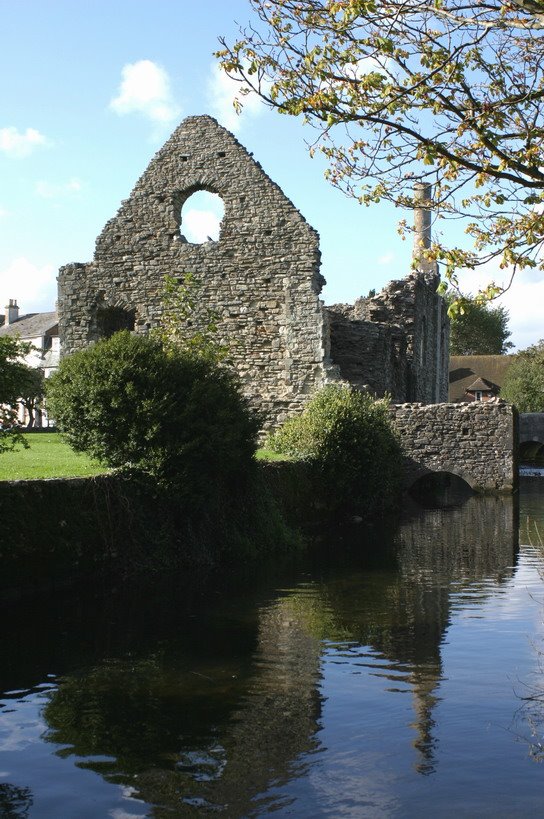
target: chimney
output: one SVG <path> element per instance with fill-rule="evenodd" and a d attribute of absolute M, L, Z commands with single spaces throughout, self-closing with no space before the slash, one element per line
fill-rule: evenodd
<path fill-rule="evenodd" d="M 430 248 L 432 241 L 432 184 L 421 182 L 417 182 L 414 187 L 414 242 L 413 257 L 417 269 L 421 274 L 434 276 L 438 274 L 438 268 L 436 262 L 427 260 L 424 256 L 424 250 Z"/>
<path fill-rule="evenodd" d="M 17 301 L 13 299 L 9 299 L 9 304 L 5 308 L 5 325 L 9 325 L 17 321 L 19 317 L 19 308 L 17 304 Z"/>

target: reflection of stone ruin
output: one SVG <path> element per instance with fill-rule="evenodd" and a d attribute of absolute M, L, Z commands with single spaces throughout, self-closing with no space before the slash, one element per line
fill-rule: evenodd
<path fill-rule="evenodd" d="M 87 264 L 70 264 L 61 269 L 59 277 L 60 330 L 65 354 L 124 327 L 143 333 L 160 324 L 163 277 L 193 273 L 200 283 L 199 301 L 203 308 L 219 313 L 219 341 L 228 346 L 248 398 L 263 412 L 269 427 L 302 407 L 310 394 L 329 380 L 343 378 L 358 386 L 366 386 L 379 397 L 388 391 L 396 402 L 417 401 L 428 403 L 447 400 L 447 321 L 442 299 L 435 293 L 438 280 L 435 267 L 422 261 L 419 271 L 391 284 L 377 296 L 327 308 L 319 299 L 322 284 L 318 235 L 236 139 L 208 116 L 186 118 L 152 161 L 131 194 L 97 239 L 94 261 Z M 201 189 L 220 194 L 226 207 L 219 240 L 192 245 L 180 234 L 181 208 L 190 195 Z"/>

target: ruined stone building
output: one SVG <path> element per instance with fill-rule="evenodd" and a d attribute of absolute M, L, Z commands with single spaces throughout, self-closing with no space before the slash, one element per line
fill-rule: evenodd
<path fill-rule="evenodd" d="M 312 393 L 329 381 L 343 379 L 381 396 L 388 392 L 395 402 L 416 401 L 427 403 L 447 401 L 448 326 L 443 301 L 436 293 L 438 276 L 435 268 L 424 262 L 403 280 L 391 282 L 380 294 L 349 305 L 324 306 L 319 297 L 324 281 L 320 271 L 319 235 L 234 136 L 207 115 L 185 119 L 151 162 L 131 194 L 98 237 L 93 262 L 66 265 L 59 272 L 59 320 L 64 355 L 124 327 L 143 333 L 160 324 L 164 275 L 181 278 L 191 272 L 199 282 L 198 300 L 204 312 L 212 310 L 218 315 L 218 342 L 227 345 L 247 396 L 266 418 L 265 427 L 273 426 L 301 408 Z M 195 244 L 185 240 L 181 207 L 194 192 L 202 190 L 219 194 L 226 208 L 218 240 Z M 198 308 L 186 332 L 191 333 L 198 324 Z"/>

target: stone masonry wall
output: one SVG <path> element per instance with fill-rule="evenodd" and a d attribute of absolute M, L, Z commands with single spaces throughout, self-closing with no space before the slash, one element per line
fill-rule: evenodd
<path fill-rule="evenodd" d="M 93 262 L 68 264 L 59 271 L 59 328 L 64 356 L 124 327 L 143 334 L 160 325 L 165 274 L 183 280 L 184 274 L 192 273 L 198 283 L 197 308 L 184 327 L 188 335 L 207 322 L 211 311 L 217 316 L 217 342 L 228 349 L 246 396 L 263 417 L 265 430 L 275 427 L 302 408 L 313 392 L 331 380 L 343 379 L 381 396 L 388 392 L 395 401 L 437 402 L 447 399 L 448 357 L 448 324 L 443 301 L 435 292 L 439 280 L 436 269 L 427 267 L 389 285 L 375 297 L 325 309 L 318 296 L 325 281 L 319 272 L 320 258 L 318 235 L 240 143 L 211 117 L 201 116 L 185 119 L 153 160 L 117 213 L 98 237 Z M 185 240 L 181 209 L 189 197 L 201 189 L 220 195 L 226 209 L 218 240 L 196 245 Z"/>
<path fill-rule="evenodd" d="M 515 453 L 518 433 L 517 424 L 517 414 L 514 407 L 499 399 L 486 402 L 476 402 L 468 404 L 439 404 L 435 405 L 409 404 L 392 405 L 390 410 L 393 423 L 399 435 L 405 458 L 404 465 L 407 487 L 429 472 L 450 472 L 462 478 L 474 489 L 481 492 L 508 492 L 515 488 L 517 480 L 517 467 Z"/>
<path fill-rule="evenodd" d="M 406 336 L 402 328 L 396 325 L 379 324 L 353 318 L 353 307 L 349 305 L 335 305 L 326 308 L 329 315 L 331 352 L 334 362 L 339 368 L 341 377 L 355 386 L 369 391 L 379 397 L 389 394 L 393 401 L 404 401 L 407 396 L 407 386 L 409 379 L 406 352 Z"/>
<path fill-rule="evenodd" d="M 375 297 L 358 299 L 353 305 L 334 305 L 328 308 L 331 326 L 331 357 L 340 367 L 343 377 L 366 384 L 379 396 L 389 393 L 395 401 L 413 401 L 425 403 L 436 403 L 448 400 L 449 324 L 444 300 L 436 292 L 439 281 L 437 273 L 432 274 L 416 272 L 404 279 L 392 281 Z"/>
<path fill-rule="evenodd" d="M 274 425 L 301 408 L 311 393 L 324 383 L 327 341 L 322 306 L 318 297 L 324 281 L 319 272 L 320 258 L 318 236 L 288 199 L 232 135 L 208 116 L 186 118 L 156 155 L 130 195 L 97 239 L 94 261 L 89 264 L 70 264 L 59 270 L 60 331 L 65 355 L 101 337 L 100 316 L 107 307 L 124 310 L 136 332 L 146 332 L 160 323 L 164 274 L 181 277 L 190 272 L 201 282 L 198 297 L 201 308 L 214 310 L 219 316 L 218 342 L 228 346 L 246 395 L 265 416 L 265 427 Z M 220 194 L 226 208 L 218 240 L 195 245 L 184 240 L 180 214 L 183 202 L 198 189 Z"/>

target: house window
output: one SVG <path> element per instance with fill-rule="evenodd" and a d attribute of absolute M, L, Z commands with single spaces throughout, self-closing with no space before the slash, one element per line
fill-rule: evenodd
<path fill-rule="evenodd" d="M 482 401 L 482 397 L 483 395 L 482 391 L 477 390 L 476 392 L 475 390 L 475 400 L 478 401 Z"/>

